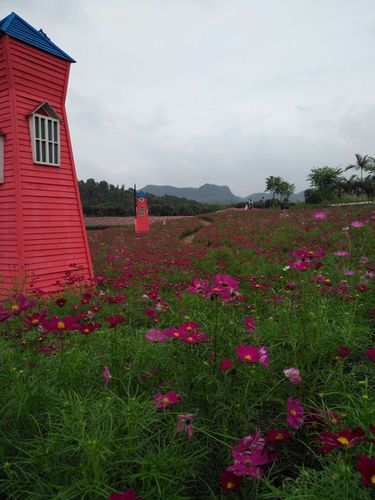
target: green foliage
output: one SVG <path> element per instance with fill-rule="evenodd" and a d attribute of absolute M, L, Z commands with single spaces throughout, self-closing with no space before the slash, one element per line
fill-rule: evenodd
<path fill-rule="evenodd" d="M 96 182 L 93 178 L 86 181 L 80 180 L 79 187 L 83 210 L 86 216 L 134 216 L 134 188 L 125 189 L 124 184 L 120 187 L 109 184 L 105 181 Z M 222 207 L 217 205 L 208 204 L 167 195 L 161 197 L 150 194 L 147 197 L 149 211 L 150 215 L 161 216 L 190 215 L 196 215 L 215 211 Z"/>
<path fill-rule="evenodd" d="M 97 272 L 106 278 L 89 292 L 93 295 L 87 305 L 76 290 L 63 293 L 67 304 L 57 305 L 56 297 L 39 299 L 35 309 L 60 318 L 69 315 L 101 321 L 104 325 L 85 336 L 81 330 L 42 334 L 39 326 L 26 331 L 24 319 L 32 312 L 21 312 L 2 322 L 0 342 L 0 493 L 6 499 L 106 499 L 111 492 L 133 488 L 142 498 L 179 500 L 224 498 L 219 485 L 219 474 L 232 463 L 231 448 L 241 438 L 258 430 L 265 435 L 270 428 L 291 429 L 292 438 L 279 446 L 281 457 L 264 467 L 265 475 L 259 479 L 242 478 L 238 499 L 370 500 L 372 490 L 363 486 L 356 468 L 357 455 L 373 453 L 373 444 L 366 442 L 325 455 L 318 454 L 319 432 L 361 427 L 371 439 L 369 429 L 375 418 L 373 397 L 374 371 L 370 360 L 363 354 L 374 344 L 370 311 L 373 306 L 371 291 L 357 289 L 372 268 L 367 261 L 373 248 L 370 211 L 367 207 L 327 209 L 325 220 L 314 219 L 309 209 L 254 211 L 231 211 L 212 215 L 204 226 L 197 217 L 156 225 L 142 239 L 125 227 L 89 234 Z M 240 296 L 233 302 L 186 291 L 194 277 L 209 281 L 216 275 L 230 275 L 238 280 Z M 170 339 L 164 343 L 146 341 L 145 334 L 152 328 L 175 328 L 185 322 L 196 322 L 211 341 L 192 344 Z M 342 419 L 338 426 L 331 421 L 314 425 L 307 422 L 296 431 L 286 424 L 286 400 L 290 396 L 301 401 L 306 414 L 337 412 Z M 269 347 L 270 368 L 237 360 L 236 350 L 240 344 Z M 301 271 L 292 267 L 293 253 L 302 249 L 307 252 L 324 251 L 320 257 L 311 257 L 313 263 L 324 263 Z M 177 391 L 182 399 L 174 406 L 156 409 L 152 402 L 155 392 Z M 194 436 L 190 441 L 176 429 L 178 415 L 193 413 Z M 284 367 L 299 367 L 302 383 L 293 386 L 283 374 Z M 122 315 L 126 321 L 109 329 L 106 316 Z M 244 318 L 251 316 L 257 321 L 254 333 L 244 329 Z M 104 364 L 110 368 L 111 378 L 105 387 L 102 374 Z M 231 358 L 234 362 L 228 371 L 220 370 L 220 361 Z M 191 245 L 181 241 L 181 235 L 196 234 Z M 1 303 L 1 311 L 10 309 L 14 296 Z M 338 356 L 339 347 L 352 349 L 349 357 Z M 40 346 L 54 345 L 52 353 L 41 352 Z M 123 294 L 127 296 L 117 304 L 109 299 Z M 352 220 L 363 221 L 363 227 L 351 227 Z M 336 256 L 336 250 L 348 250 L 347 256 Z M 157 314 L 156 320 L 144 312 L 150 309 Z M 352 268 L 354 275 L 342 274 Z"/>

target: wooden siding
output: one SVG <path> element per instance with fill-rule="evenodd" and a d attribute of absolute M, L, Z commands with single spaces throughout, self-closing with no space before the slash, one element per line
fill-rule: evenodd
<path fill-rule="evenodd" d="M 12 75 L 11 84 L 15 96 L 14 117 L 17 134 L 14 138 L 6 136 L 8 155 L 16 148 L 18 155 L 18 180 L 16 175 L 17 170 L 10 162 L 5 173 L 5 183 L 0 189 L 0 205 L 13 202 L 14 211 L 6 217 L 0 217 L 0 227 L 1 233 L 10 231 L 7 238 L 7 247 L 0 247 L 0 274 L 16 277 L 14 268 L 18 265 L 13 252 L 21 252 L 14 225 L 22 223 L 22 239 L 23 273 L 26 277 L 26 288 L 41 288 L 47 291 L 52 291 L 58 288 L 56 282 L 63 281 L 66 273 L 72 269 L 71 264 L 77 264 L 83 268 L 78 272 L 88 278 L 92 277 L 92 269 L 74 164 L 65 109 L 65 100 L 69 70 L 69 63 L 14 39 L 6 37 L 8 41 Z M 60 166 L 33 164 L 28 114 L 43 101 L 48 102 L 63 119 L 60 128 Z M 11 128 L 11 115 L 7 106 L 2 101 L 0 92 L 0 129 L 7 133 L 6 124 Z M 21 212 L 17 214 L 16 203 L 17 194 L 21 201 Z M 3 108 L 4 126 L 1 112 Z"/>

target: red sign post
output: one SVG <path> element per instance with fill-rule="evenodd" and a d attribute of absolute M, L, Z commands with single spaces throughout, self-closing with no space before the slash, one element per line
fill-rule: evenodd
<path fill-rule="evenodd" d="M 136 195 L 136 210 L 135 225 L 135 229 L 137 233 L 143 233 L 149 231 L 149 223 L 147 203 L 147 198 L 145 192 L 139 191 Z"/>

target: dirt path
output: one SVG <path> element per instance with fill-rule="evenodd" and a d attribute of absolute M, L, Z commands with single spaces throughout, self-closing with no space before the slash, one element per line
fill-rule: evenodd
<path fill-rule="evenodd" d="M 191 244 L 194 240 L 196 235 L 200 230 L 202 227 L 211 225 L 213 223 L 212 222 L 202 218 L 199 219 L 199 224 L 195 229 L 195 230 L 181 239 L 182 242 L 187 244 Z"/>

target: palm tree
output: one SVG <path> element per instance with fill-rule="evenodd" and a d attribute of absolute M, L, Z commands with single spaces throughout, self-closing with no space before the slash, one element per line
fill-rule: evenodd
<path fill-rule="evenodd" d="M 352 164 L 346 167 L 345 170 L 346 171 L 350 169 L 360 170 L 360 178 L 361 192 L 363 195 L 363 171 L 367 172 L 372 170 L 374 166 L 375 160 L 374 158 L 367 155 L 363 156 L 363 157 L 359 154 L 355 154 L 357 162 L 356 164 Z"/>

